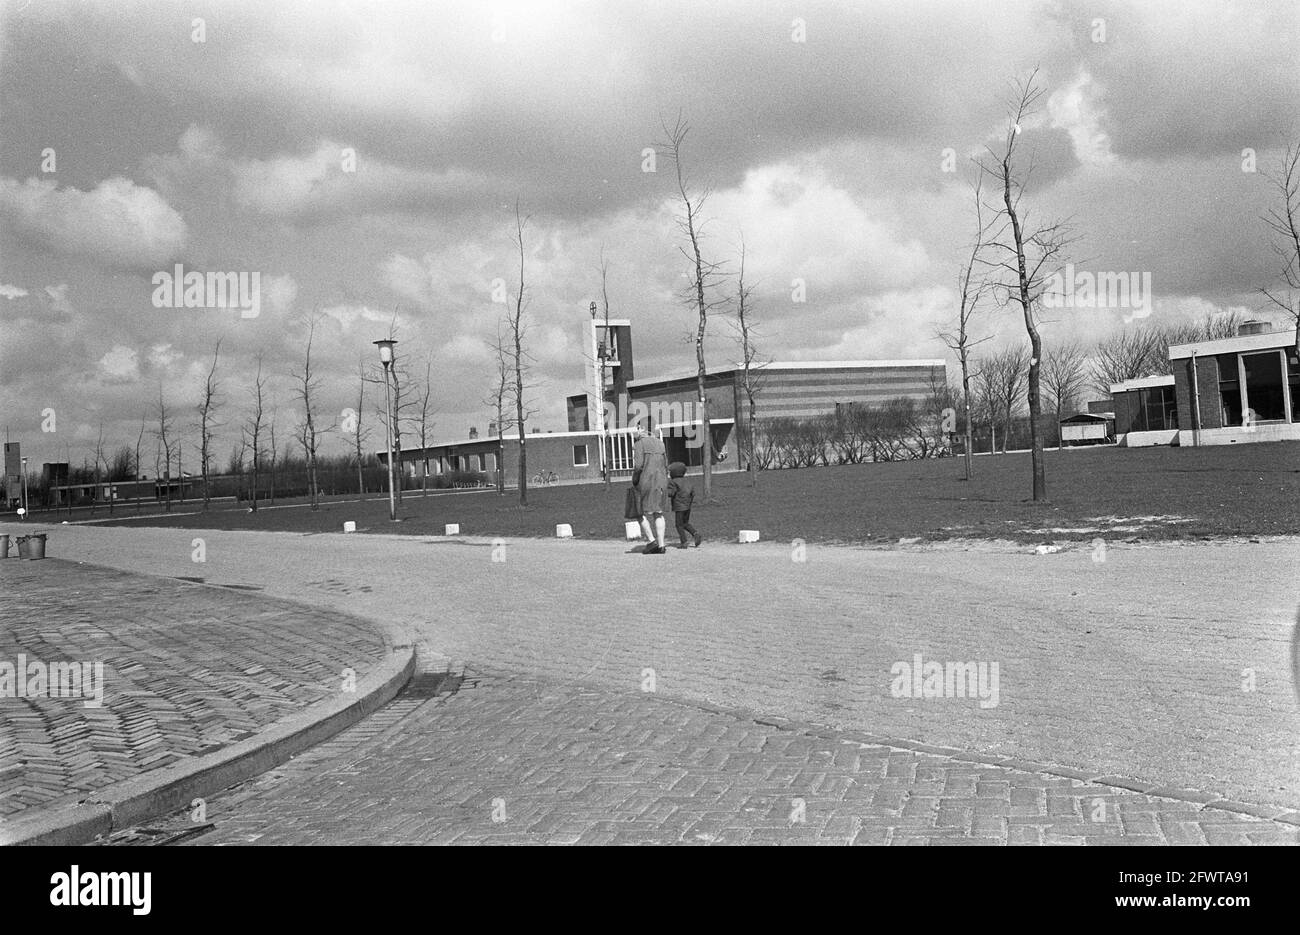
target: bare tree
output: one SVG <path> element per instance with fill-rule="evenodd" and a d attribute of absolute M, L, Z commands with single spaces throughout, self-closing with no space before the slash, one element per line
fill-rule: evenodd
<path fill-rule="evenodd" d="M 982 173 L 973 186 L 976 226 L 976 234 L 965 263 L 959 272 L 957 281 L 959 304 L 956 332 L 940 331 L 938 335 L 948 347 L 957 353 L 961 369 L 962 396 L 965 413 L 964 436 L 965 440 L 964 479 L 968 481 L 972 475 L 973 437 L 972 416 L 971 379 L 969 364 L 971 349 L 988 340 L 991 336 L 974 339 L 970 332 L 973 318 L 990 285 L 985 277 L 976 278 L 975 274 L 988 232 L 983 219 L 984 211 L 981 198 Z"/>
<path fill-rule="evenodd" d="M 252 470 L 250 494 L 250 509 L 256 513 L 260 468 L 260 463 L 265 415 L 265 379 L 263 375 L 263 356 L 260 352 L 256 357 L 256 370 L 254 383 L 251 389 L 253 405 L 252 411 L 243 428 L 243 435 L 252 452 Z"/>
<path fill-rule="evenodd" d="M 302 404 L 304 413 L 302 422 L 296 429 L 298 440 L 303 449 L 306 462 L 311 510 L 319 510 L 319 490 L 317 468 L 317 458 L 321 437 L 330 429 L 321 427 L 317 419 L 315 407 L 321 381 L 314 373 L 312 367 L 312 352 L 317 316 L 314 312 L 309 320 L 309 330 L 302 369 L 293 372 L 295 384 L 295 396 Z"/>
<path fill-rule="evenodd" d="M 146 419 L 142 416 L 141 423 L 134 452 L 134 480 L 141 480 L 141 458 L 140 451 L 146 428 Z"/>
<path fill-rule="evenodd" d="M 95 458 L 94 467 L 94 476 L 95 492 L 91 500 L 91 513 L 94 515 L 100 489 L 100 466 L 102 462 L 107 470 L 108 464 L 104 451 L 103 436 L 103 425 L 102 420 L 99 425 L 98 435 L 94 451 Z M 110 515 L 112 512 L 112 496 L 110 487 L 109 502 Z"/>
<path fill-rule="evenodd" d="M 276 471 L 279 457 L 276 439 L 276 410 L 273 402 L 270 419 L 268 425 L 268 433 L 270 460 L 269 468 L 270 474 L 270 481 L 268 495 L 269 505 L 274 506 L 275 501 Z"/>
<path fill-rule="evenodd" d="M 431 395 L 431 377 L 432 361 L 431 354 L 427 354 L 425 378 L 422 392 L 419 398 L 418 420 L 418 428 L 421 451 L 422 474 L 421 481 L 421 497 L 427 496 L 428 462 L 428 435 L 433 423 L 429 422 Z"/>
<path fill-rule="evenodd" d="M 1006 347 L 990 358 L 987 365 L 995 376 L 996 384 L 996 399 L 1004 429 L 1001 449 L 1002 453 L 1006 453 L 1012 430 L 1012 417 L 1025 385 L 1027 371 L 1030 365 L 1025 347 Z"/>
<path fill-rule="evenodd" d="M 1061 448 L 1061 426 L 1065 407 L 1077 404 L 1079 395 L 1087 384 L 1087 377 L 1085 368 L 1086 354 L 1081 344 L 1075 340 L 1046 348 L 1043 364 L 1042 380 L 1046 390 L 1048 400 L 1055 412 L 1057 439 L 1057 449 Z"/>
<path fill-rule="evenodd" d="M 510 394 L 510 356 L 506 340 L 503 335 L 501 322 L 498 321 L 495 343 L 491 345 L 495 355 L 496 370 L 494 383 L 490 395 L 485 401 L 492 406 L 496 416 L 497 447 L 496 462 L 496 484 L 499 495 L 504 495 L 505 490 L 504 475 L 505 430 L 510 426 L 506 416 L 506 404 Z"/>
<path fill-rule="evenodd" d="M 513 306 L 507 305 L 507 323 L 512 351 L 511 360 L 514 375 L 513 396 L 515 407 L 515 425 L 517 429 L 519 450 L 518 459 L 518 481 L 520 505 L 525 507 L 527 503 L 526 421 L 533 411 L 527 408 L 525 396 L 525 377 L 528 367 L 524 344 L 527 331 L 524 315 L 527 306 L 525 276 L 525 252 L 524 231 L 528 218 L 521 216 L 519 204 L 516 200 L 515 211 L 515 233 L 513 239 L 517 246 L 519 258 L 519 279 Z"/>
<path fill-rule="evenodd" d="M 114 482 L 132 480 L 132 451 L 129 446 L 121 445 L 114 451 L 111 461 L 107 462 L 108 482 Z"/>
<path fill-rule="evenodd" d="M 1089 369 L 1093 384 L 1101 393 L 1109 394 L 1111 385 L 1135 379 L 1173 373 L 1173 366 L 1168 354 L 1169 345 L 1192 343 L 1235 336 L 1241 321 L 1240 313 L 1232 310 L 1224 313 L 1207 313 L 1201 320 L 1159 325 L 1149 323 L 1139 328 L 1126 328 L 1101 339 L 1094 348 Z"/>
<path fill-rule="evenodd" d="M 1030 345 L 1027 400 L 1029 409 L 1033 500 L 1038 501 L 1047 497 L 1043 448 L 1039 425 L 1041 410 L 1041 339 L 1036 322 L 1036 308 L 1048 285 L 1049 275 L 1045 270 L 1060 257 L 1068 243 L 1061 222 L 1051 222 L 1031 227 L 1029 211 L 1020 205 L 1029 171 L 1022 172 L 1016 162 L 1016 145 L 1023 121 L 1037 109 L 1045 90 L 1036 84 L 1036 70 L 1026 78 L 1017 82 L 1009 106 L 1009 124 L 1000 153 L 989 148 L 989 155 L 981 163 L 981 169 L 996 180 L 1001 191 L 1002 206 L 994 217 L 1001 224 L 989 239 L 989 246 L 998 252 L 992 263 L 1010 277 L 1009 287 L 1019 304 Z"/>
<path fill-rule="evenodd" d="M 369 435 L 369 429 L 364 427 L 364 392 L 366 383 L 371 381 L 367 374 L 367 370 L 364 360 L 359 357 L 358 362 L 358 394 L 355 412 L 355 421 L 351 432 L 358 479 L 358 500 L 364 500 L 365 494 L 364 471 L 364 443 Z"/>
<path fill-rule="evenodd" d="M 155 409 L 155 415 L 157 422 L 157 427 L 153 432 L 158 444 L 165 466 L 161 476 L 164 482 L 165 492 L 165 510 L 170 513 L 171 502 L 170 467 L 174 441 L 171 413 L 166 403 L 161 382 L 160 380 L 158 402 Z"/>
<path fill-rule="evenodd" d="M 1099 341 L 1093 351 L 1090 370 L 1094 386 L 1101 392 L 1109 395 L 1111 385 L 1160 373 L 1167 362 L 1166 336 L 1162 330 L 1151 326 L 1137 328 L 1124 328 Z"/>
<path fill-rule="evenodd" d="M 146 421 L 143 414 L 134 452 L 134 475 L 133 479 L 137 482 L 136 488 L 137 514 L 140 509 L 140 497 L 139 493 L 140 489 L 138 483 L 141 479 L 141 447 L 146 428 Z"/>
<path fill-rule="evenodd" d="M 1300 142 L 1286 150 L 1277 173 L 1266 176 L 1274 185 L 1280 203 L 1266 213 L 1264 220 L 1273 236 L 1272 247 L 1280 262 L 1282 286 L 1261 290 L 1270 301 L 1288 315 L 1295 329 L 1295 351 L 1300 356 Z"/>
<path fill-rule="evenodd" d="M 211 447 L 214 431 L 220 424 L 215 421 L 216 412 L 220 405 L 219 384 L 215 376 L 218 365 L 221 342 L 219 339 L 214 348 L 212 363 L 205 378 L 198 408 L 200 418 L 198 426 L 200 437 L 199 451 L 201 462 L 201 473 L 203 481 L 203 510 L 208 511 L 210 501 L 209 464 L 212 455 Z"/>
<path fill-rule="evenodd" d="M 700 246 L 703 226 L 702 209 L 708 198 L 708 191 L 696 192 L 686 183 L 681 150 L 691 127 L 679 114 L 673 127 L 661 123 L 668 140 L 660 145 L 667 149 L 674 165 L 680 209 L 677 219 L 678 227 L 686 242 L 680 249 L 690 265 L 689 284 L 685 297 L 687 303 L 698 315 L 695 339 L 699 417 L 704 438 L 702 456 L 702 500 L 708 502 L 712 495 L 712 475 L 713 447 L 706 392 L 705 336 L 709 312 L 720 306 L 725 300 L 710 300 L 707 296 L 719 286 L 723 276 L 721 264 L 704 260 Z"/>
<path fill-rule="evenodd" d="M 395 460 L 392 466 L 396 499 L 401 504 L 404 485 L 402 470 L 402 426 L 404 421 L 409 423 L 414 421 L 413 411 L 419 400 L 419 384 L 411 376 L 408 365 L 410 355 L 399 353 L 395 347 L 393 360 L 388 375 L 392 382 L 393 404 L 393 441 Z M 397 332 L 395 311 L 393 323 L 390 327 L 389 337 L 395 339 Z"/>
<path fill-rule="evenodd" d="M 975 415 L 985 420 L 990 428 L 990 439 L 989 454 L 995 453 L 996 449 L 998 419 L 1001 413 L 999 402 L 1001 391 L 1000 377 L 993 357 L 986 356 L 978 360 L 978 366 L 971 377 L 976 383 L 975 398 Z"/>
<path fill-rule="evenodd" d="M 742 233 L 736 291 L 736 317 L 733 323 L 741 348 L 742 386 L 747 401 L 746 425 L 747 467 L 751 487 L 757 487 L 759 466 L 756 454 L 756 397 L 761 387 L 764 375 L 762 369 L 766 361 L 759 361 L 755 341 L 757 331 L 752 320 L 753 286 L 746 283 L 745 274 L 746 250 Z"/>

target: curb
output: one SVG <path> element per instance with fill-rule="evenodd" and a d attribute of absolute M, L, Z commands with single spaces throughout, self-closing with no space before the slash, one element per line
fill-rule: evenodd
<path fill-rule="evenodd" d="M 359 680 L 355 696 L 321 702 L 276 723 L 255 735 L 216 751 L 98 789 L 77 805 L 57 807 L 0 825 L 0 846 L 65 846 L 86 844 L 101 836 L 189 807 L 195 797 L 206 797 L 257 776 L 351 726 L 387 704 L 411 678 L 416 663 L 414 646 L 409 634 L 399 626 L 350 615 L 381 632 L 387 654 L 377 667 Z"/>

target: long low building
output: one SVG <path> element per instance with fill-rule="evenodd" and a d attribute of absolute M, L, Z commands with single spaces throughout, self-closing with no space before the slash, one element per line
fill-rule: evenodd
<path fill-rule="evenodd" d="M 585 323 L 582 338 L 586 391 L 566 397 L 567 432 L 528 432 L 525 445 L 529 480 L 587 481 L 632 473 L 633 425 L 648 424 L 662 438 L 670 461 L 680 461 L 693 468 L 702 468 L 704 452 L 710 450 L 716 471 L 743 470 L 747 460 L 743 436 L 735 427 L 746 423 L 748 408 L 744 368 L 736 364 L 706 372 L 705 401 L 712 444 L 704 445 L 696 371 L 649 378 L 634 379 L 631 321 L 595 318 Z M 833 413 L 847 406 L 875 407 L 903 397 L 921 403 L 946 386 L 946 365 L 942 359 L 778 362 L 753 367 L 756 419 L 807 418 Z M 494 427 L 484 436 L 402 450 L 400 462 L 408 477 L 419 477 L 427 461 L 430 475 L 451 473 L 495 476 L 500 462 L 507 484 L 516 482 L 518 467 L 518 435 L 508 433 L 500 440 Z"/>
<path fill-rule="evenodd" d="M 937 388 L 946 387 L 946 363 L 941 359 L 810 361 L 775 361 L 751 368 L 750 376 L 755 388 L 755 420 L 782 418 L 804 419 L 830 414 L 846 406 L 877 407 L 893 399 L 908 398 L 919 403 L 931 398 Z M 626 384 L 627 398 L 616 403 L 626 413 L 615 424 L 634 423 L 639 415 L 648 415 L 663 431 L 669 457 L 692 466 L 701 466 L 703 445 L 692 443 L 693 432 L 700 424 L 698 378 L 693 371 L 670 376 L 629 380 Z M 744 368 L 734 365 L 706 372 L 705 397 L 715 452 L 739 456 L 732 466 L 741 469 L 746 458 L 744 439 L 734 437 L 733 426 L 746 424 L 749 411 Z M 570 405 L 570 431 L 587 428 L 584 409 Z"/>

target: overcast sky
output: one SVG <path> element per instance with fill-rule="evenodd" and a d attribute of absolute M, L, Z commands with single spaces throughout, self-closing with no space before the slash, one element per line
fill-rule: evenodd
<path fill-rule="evenodd" d="M 1267 170 L 1300 135 L 1300 3 L 1277 2 L 901 2 L 407 3 L 403 2 L 67 3 L 19 0 L 0 3 L 0 416 L 33 460 L 83 460 L 102 422 L 111 445 L 133 444 L 161 389 L 189 424 L 212 346 L 222 339 L 222 468 L 247 408 L 252 358 L 262 350 L 282 412 L 292 409 L 289 373 L 302 354 L 309 314 L 322 315 L 316 348 L 328 421 L 355 402 L 356 369 L 395 318 L 400 347 L 420 375 L 431 358 L 438 439 L 487 429 L 492 339 L 504 306 L 492 302 L 492 280 L 516 275 L 511 239 L 515 199 L 528 216 L 526 274 L 537 427 L 564 430 L 563 396 L 583 390 L 581 327 L 598 289 L 601 250 L 608 261 L 612 315 L 632 318 L 638 377 L 692 367 L 694 314 L 678 300 L 686 270 L 675 225 L 671 165 L 661 152 L 648 173 L 645 152 L 663 139 L 660 122 L 681 112 L 691 125 L 684 156 L 689 182 L 708 189 L 705 255 L 733 266 L 743 233 L 766 357 L 817 360 L 951 356 L 933 334 L 954 315 L 954 278 L 972 228 L 969 160 L 1005 128 L 1010 81 L 1036 67 L 1046 95 L 1022 138 L 1036 165 L 1024 201 L 1037 217 L 1068 217 L 1077 238 L 1069 257 L 1083 270 L 1150 272 L 1157 320 L 1264 309 L 1257 290 L 1277 280 L 1261 216 L 1271 196 L 1264 175 L 1242 170 L 1245 149 Z M 178 263 L 195 270 L 259 272 L 262 310 L 255 319 L 231 309 L 154 308 L 151 276 Z M 1123 328 L 1123 310 L 1059 309 L 1043 327 L 1047 342 Z M 1003 341 L 1024 339 L 1015 314 L 989 308 L 981 329 Z M 709 361 L 735 360 L 730 328 L 720 319 L 709 326 Z M 40 433 L 44 409 L 56 411 L 56 433 Z M 793 280 L 804 280 L 807 301 L 792 301 Z"/>

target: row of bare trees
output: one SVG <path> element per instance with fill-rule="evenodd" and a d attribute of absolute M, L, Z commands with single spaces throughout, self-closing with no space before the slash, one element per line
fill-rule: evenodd
<path fill-rule="evenodd" d="M 423 383 L 411 376 L 412 355 L 396 352 L 390 373 L 362 358 L 358 362 L 355 407 L 344 411 L 338 420 L 324 415 L 321 406 L 322 379 L 314 356 L 319 315 L 314 312 L 307 320 L 303 359 L 287 373 L 293 412 L 287 429 L 302 456 L 306 493 L 317 510 L 321 491 L 321 446 L 332 433 L 339 433 L 348 443 L 347 461 L 355 472 L 357 495 L 364 497 L 368 486 L 365 468 L 376 460 L 364 450 L 372 432 L 372 415 L 386 434 L 388 430 L 388 402 L 381 390 L 368 413 L 366 406 L 367 387 L 388 382 L 392 397 L 394 447 L 400 452 L 403 425 L 407 426 L 424 448 L 430 443 L 433 423 L 432 357 L 426 354 Z M 263 356 L 259 354 L 229 462 L 227 473 L 247 476 L 251 509 L 256 510 L 264 492 L 274 498 L 275 469 L 289 458 L 288 449 L 280 449 L 285 431 Z M 128 447 L 120 450 L 114 461 L 117 479 L 143 477 L 142 450 L 146 433 L 154 438 L 156 450 L 154 474 L 158 479 L 183 477 L 184 440 L 177 409 L 160 384 L 152 414 L 142 418 L 133 458 Z M 216 485 L 212 483 L 220 430 L 228 425 L 229 404 L 220 374 L 222 342 L 218 339 L 199 388 L 195 422 L 197 470 L 203 481 L 202 504 L 206 511 Z M 104 455 L 102 431 L 96 449 L 95 480 Z M 429 462 L 424 459 L 420 485 L 422 492 L 428 492 Z M 164 484 L 165 509 L 171 510 L 172 484 Z M 268 466 L 273 478 L 269 490 L 261 483 Z M 396 466 L 389 469 L 395 478 L 401 473 Z M 402 483 L 398 478 L 395 489 L 400 497 Z M 390 338 L 397 329 L 390 325 Z"/>
<path fill-rule="evenodd" d="M 847 405 L 834 412 L 803 419 L 783 417 L 762 420 L 757 426 L 754 469 L 796 468 L 877 461 L 894 461 L 933 458 L 949 453 L 942 429 L 944 415 L 907 397 L 899 397 L 877 406 Z"/>

